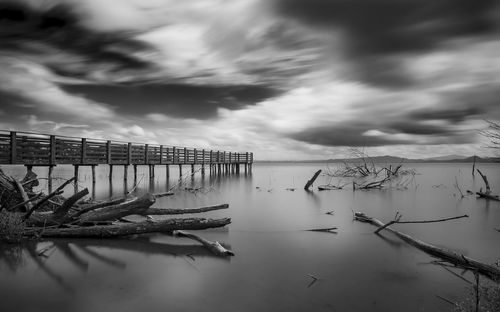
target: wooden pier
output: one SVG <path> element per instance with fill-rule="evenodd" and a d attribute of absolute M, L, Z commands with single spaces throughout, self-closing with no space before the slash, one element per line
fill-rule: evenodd
<path fill-rule="evenodd" d="M 104 140 L 24 132 L 20 132 L 0 130 L 0 165 L 25 165 L 30 172 L 33 166 L 49 166 L 49 181 L 51 180 L 52 168 L 58 165 L 73 165 L 75 169 L 75 177 L 78 177 L 78 167 L 83 166 L 92 166 L 92 180 L 95 184 L 95 165 L 109 165 L 111 178 L 114 165 L 124 166 L 124 180 L 128 175 L 128 168 L 131 164 L 134 169 L 134 180 L 137 176 L 137 165 L 148 165 L 150 178 L 154 178 L 154 168 L 158 165 L 165 165 L 168 178 L 170 165 L 179 165 L 179 175 L 182 176 L 182 166 L 191 166 L 191 174 L 195 174 L 195 166 L 201 166 L 201 174 L 205 174 L 205 167 L 209 170 L 210 174 L 221 173 L 240 173 L 240 166 L 244 167 L 245 173 L 251 170 L 253 162 L 253 153 L 245 152 L 233 152 L 173 146 Z"/>

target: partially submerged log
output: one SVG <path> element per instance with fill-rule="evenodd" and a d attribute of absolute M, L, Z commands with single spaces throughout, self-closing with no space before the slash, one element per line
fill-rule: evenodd
<path fill-rule="evenodd" d="M 309 190 L 309 189 L 318 177 L 320 174 L 322 170 L 318 170 L 313 176 L 306 184 L 304 187 L 305 190 Z"/>
<path fill-rule="evenodd" d="M 188 214 L 201 213 L 211 211 L 223 209 L 226 209 L 230 206 L 227 204 L 222 204 L 218 205 L 208 206 L 196 208 L 171 209 L 167 208 L 149 208 L 140 214 L 147 215 L 167 215 Z"/>
<path fill-rule="evenodd" d="M 491 279 L 500 279 L 500 268 L 496 266 L 490 265 L 468 257 L 462 254 L 426 243 L 394 229 L 388 226 L 384 229 L 394 234 L 407 243 L 435 257 L 442 259 L 455 265 L 463 267 L 463 268 L 473 270 Z M 371 224 L 377 227 L 384 227 L 385 224 L 379 220 L 368 216 L 363 213 L 357 212 L 355 214 L 355 220 Z"/>
<path fill-rule="evenodd" d="M 186 237 L 194 240 L 199 242 L 204 246 L 211 252 L 216 255 L 225 257 L 230 256 L 234 256 L 234 253 L 230 250 L 227 249 L 221 245 L 218 241 L 212 242 L 194 234 L 178 230 L 173 233 L 174 234 L 181 237 Z"/>
<path fill-rule="evenodd" d="M 483 180 L 485 184 L 486 189 L 483 193 L 482 189 L 478 192 L 475 193 L 479 196 L 478 197 L 487 199 L 491 200 L 500 201 L 500 199 L 498 195 L 495 195 L 491 194 L 491 189 L 486 175 L 484 175 L 478 168 L 477 171 L 479 173 Z"/>
<path fill-rule="evenodd" d="M 170 219 L 153 222 L 146 221 L 135 223 L 121 223 L 109 225 L 83 226 L 78 226 L 66 228 L 37 228 L 29 229 L 25 232 L 25 236 L 31 236 L 35 234 L 41 237 L 64 238 L 76 238 L 80 237 L 95 238 L 110 238 L 131 235 L 157 232 L 161 233 L 172 232 L 175 230 L 198 230 L 221 227 L 230 224 L 231 218 L 214 219 L 198 218 L 187 218 L 185 219 Z"/>
<path fill-rule="evenodd" d="M 141 197 L 130 201 L 115 205 L 97 209 L 92 211 L 87 212 L 80 216 L 79 221 L 80 223 L 98 221 L 103 221 L 116 220 L 129 215 L 134 214 L 143 214 L 155 201 L 155 197 L 151 194 L 147 193 Z"/>
<path fill-rule="evenodd" d="M 317 187 L 319 191 L 332 190 L 340 190 L 343 188 L 339 186 L 329 185 L 321 185 Z"/>

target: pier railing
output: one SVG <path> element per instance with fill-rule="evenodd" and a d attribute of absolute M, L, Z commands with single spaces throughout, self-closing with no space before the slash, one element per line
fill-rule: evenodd
<path fill-rule="evenodd" d="M 151 144 L 145 144 L 85 138 L 80 138 L 25 132 L 4 131 L 0 130 L 0 164 L 20 164 L 37 166 L 54 166 L 60 164 L 85 165 L 97 165 L 101 164 L 118 165 L 158 165 L 162 164 L 183 165 L 226 164 L 253 164 L 253 153 L 245 152 L 233 152 Z"/>

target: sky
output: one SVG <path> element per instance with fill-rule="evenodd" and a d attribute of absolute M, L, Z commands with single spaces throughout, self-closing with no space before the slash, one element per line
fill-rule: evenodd
<path fill-rule="evenodd" d="M 500 115 L 500 1 L 496 0 L 180 0 L 0 0 L 0 129 L 181 146 L 253 153 L 258 160 L 290 160 L 348 157 L 352 146 L 370 155 L 389 155 L 416 158 L 450 155 L 494 156 L 496 151 L 486 148 L 487 141 L 477 133 L 488 125 L 485 120 L 499 122 Z"/>

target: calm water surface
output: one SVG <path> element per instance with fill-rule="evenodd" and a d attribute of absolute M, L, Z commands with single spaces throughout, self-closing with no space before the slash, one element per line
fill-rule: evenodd
<path fill-rule="evenodd" d="M 383 221 L 390 221 L 398 210 L 406 220 L 434 219 L 469 214 L 469 218 L 442 223 L 397 225 L 398 229 L 428 242 L 453 249 L 488 263 L 496 262 L 500 257 L 500 234 L 493 229 L 500 228 L 500 204 L 468 196 L 461 199 L 455 185 L 455 176 L 462 190 L 477 190 L 484 186 L 479 176 L 472 178 L 470 164 L 407 164 L 407 168 L 415 168 L 419 174 L 405 188 L 354 192 L 350 187 L 340 191 L 306 192 L 301 188 L 317 169 L 327 169 L 323 164 L 255 164 L 252 175 L 237 175 L 188 179 L 183 186 L 203 187 L 203 191 L 195 194 L 177 189 L 176 196 L 158 199 L 154 207 L 179 208 L 228 203 L 230 209 L 206 213 L 207 217 L 232 217 L 232 223 L 227 228 L 200 231 L 202 236 L 225 243 L 237 254 L 230 259 L 216 258 L 190 240 L 163 235 L 114 240 L 60 240 L 28 244 L 23 248 L 0 244 L 0 290 L 2 311 L 301 311 L 449 311 L 451 306 L 436 295 L 458 302 L 467 292 L 466 283 L 440 267 L 428 263 L 434 259 L 424 253 L 403 243 L 388 233 L 381 237 L 373 234 L 374 226 L 352 221 L 352 210 L 364 212 Z M 125 187 L 121 168 L 115 167 L 112 186 L 108 181 L 108 167 L 98 167 L 98 180 L 92 194 L 97 200 L 120 196 L 134 184 L 131 175 Z M 137 195 L 147 191 L 161 192 L 177 184 L 178 173 L 172 167 L 170 181 L 166 181 L 164 168 L 158 167 L 154 181 L 149 181 L 145 167 L 139 171 Z M 500 193 L 500 165 L 480 164 L 479 168 L 486 174 L 495 193 Z M 84 168 L 80 173 L 80 187 L 92 188 L 89 170 Z M 56 167 L 55 176 L 68 179 L 72 174 L 72 167 Z M 306 229 L 338 226 L 338 234 L 310 232 Z M 24 168 L 8 167 L 4 171 L 22 177 Z M 32 255 L 52 244 L 56 245 L 41 258 Z M 40 177 L 46 177 L 46 168 L 35 168 Z M 330 180 L 322 175 L 316 185 L 326 183 Z M 313 275 L 319 279 L 311 285 L 312 279 L 307 275 Z M 41 187 L 46 187 L 46 180 L 41 180 Z"/>

